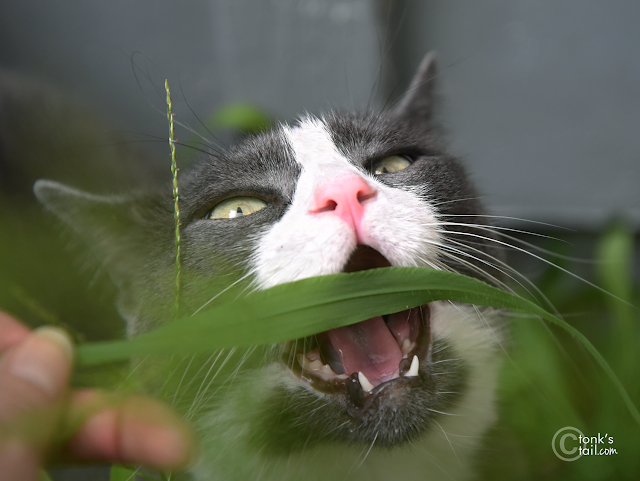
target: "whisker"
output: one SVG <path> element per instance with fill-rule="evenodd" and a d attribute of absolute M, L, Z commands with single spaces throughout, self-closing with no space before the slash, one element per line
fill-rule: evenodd
<path fill-rule="evenodd" d="M 515 237 L 500 232 L 496 232 L 496 230 L 503 230 L 515 232 L 565 243 L 570 244 L 568 241 L 551 236 L 549 236 L 537 233 L 503 227 L 461 223 L 441 222 L 438 225 L 451 225 L 468 227 L 489 232 L 521 244 L 526 247 L 539 252 L 562 259 L 574 262 L 589 263 L 594 263 L 595 261 L 588 259 L 583 259 L 562 255 Z M 447 230 L 447 232 L 460 232 L 455 230 Z M 507 248 L 511 248 L 510 244 Z"/>
<path fill-rule="evenodd" d="M 201 403 L 201 394 L 203 391 L 203 387 L 216 364 L 218 360 L 224 351 L 225 350 L 220 350 L 218 354 L 211 364 L 196 393 L 189 409 L 185 415 L 186 419 L 191 419 L 192 417 L 198 409 Z M 234 353 L 235 348 L 230 349 L 225 359 L 220 366 L 216 372 L 212 377 L 211 381 L 213 381 L 219 373 L 222 368 Z M 205 388 L 205 393 L 208 388 L 210 384 Z"/>
<path fill-rule="evenodd" d="M 494 219 L 500 219 L 513 220 L 545 226 L 568 231 L 574 231 L 576 230 L 565 227 L 549 223 L 527 219 L 509 216 L 490 215 L 484 214 L 455 214 L 443 213 L 442 216 L 445 217 L 480 217 Z"/>
<path fill-rule="evenodd" d="M 247 273 L 224 289 L 207 301 L 192 314 L 192 316 L 196 315 L 197 314 L 203 309 L 220 296 L 236 285 L 241 282 L 245 279 L 251 274 Z"/>
<path fill-rule="evenodd" d="M 443 233 L 454 233 L 460 235 L 470 236 L 497 243 L 518 251 L 529 255 L 563 272 L 608 295 L 625 304 L 633 307 L 632 304 L 617 296 L 609 292 L 595 284 L 548 260 L 533 253 L 529 252 L 522 248 L 494 239 L 469 232 L 453 231 L 439 231 Z"/>
<path fill-rule="evenodd" d="M 439 427 L 452 450 L 459 464 L 462 465 L 462 464 L 447 434 L 439 423 L 434 419 L 431 420 Z"/>
<path fill-rule="evenodd" d="M 529 279 L 502 261 L 482 251 L 466 246 L 466 244 L 460 243 L 451 239 L 448 239 L 449 242 L 469 248 L 491 259 L 496 262 L 506 270 L 503 270 L 489 262 L 486 262 L 467 253 L 461 252 L 461 254 L 466 255 L 479 261 L 485 263 L 510 278 L 526 291 L 530 295 L 535 299 L 537 298 L 519 281 L 514 276 L 516 276 L 524 280 L 525 283 L 530 286 L 555 313 L 558 314 L 555 307 L 543 292 Z M 503 288 L 509 292 L 515 292 L 503 283 L 502 284 Z M 509 274 L 508 272 L 512 272 L 513 276 Z"/>

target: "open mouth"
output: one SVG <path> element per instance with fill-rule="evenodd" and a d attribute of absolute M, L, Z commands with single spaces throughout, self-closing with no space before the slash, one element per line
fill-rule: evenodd
<path fill-rule="evenodd" d="M 345 395 L 355 408 L 363 408 L 391 383 L 416 383 L 419 377 L 420 363 L 429 362 L 431 345 L 430 324 L 430 309 L 428 304 L 391 314 L 374 317 L 352 325 L 331 330 L 286 344 L 283 354 L 283 360 L 292 371 L 316 390 L 325 393 Z M 390 266 L 388 260 L 373 248 L 361 245 L 351 254 L 343 272 L 350 272 Z"/>

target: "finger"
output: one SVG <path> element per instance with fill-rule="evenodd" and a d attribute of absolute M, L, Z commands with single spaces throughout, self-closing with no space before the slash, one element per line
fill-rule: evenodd
<path fill-rule="evenodd" d="M 71 342 L 64 332 L 55 328 L 41 328 L 17 344 L 5 351 L 0 361 L 0 472 L 3 480 L 16 481 L 35 480 L 37 470 L 48 442 L 52 435 L 62 410 L 62 403 L 66 390 L 73 353 Z M 3 322 L 11 328 L 13 319 L 8 321 L 5 315 Z"/>
<path fill-rule="evenodd" d="M 29 335 L 30 331 L 28 328 L 6 313 L 0 312 L 0 354 L 9 348 L 25 339 Z"/>
<path fill-rule="evenodd" d="M 8 443 L 4 445 L 0 443 L 0 470 L 3 481 L 35 481 L 38 479 L 39 463 L 39 457 L 36 452 L 27 446 L 19 443 Z"/>
<path fill-rule="evenodd" d="M 5 423 L 14 418 L 18 413 L 48 406 L 61 399 L 66 391 L 73 357 L 73 347 L 71 341 L 64 331 L 53 327 L 43 327 L 35 331 L 20 343 L 7 350 L 0 359 L 0 424 Z"/>
<path fill-rule="evenodd" d="M 173 411 L 160 402 L 139 396 L 133 396 L 116 401 L 107 395 L 93 392 L 84 392 L 75 395 L 72 401 L 72 407 L 76 412 L 93 413 L 71 440 L 65 454 L 77 460 L 90 461 L 104 461 L 139 464 L 157 468 L 170 469 L 178 469 L 186 467 L 192 459 L 194 447 L 194 441 L 190 430 Z"/>

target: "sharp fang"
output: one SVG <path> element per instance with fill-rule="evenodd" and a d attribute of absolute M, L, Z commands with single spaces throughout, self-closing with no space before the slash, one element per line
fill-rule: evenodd
<path fill-rule="evenodd" d="M 405 377 L 414 377 L 418 376 L 419 364 L 419 360 L 416 354 L 415 356 L 414 354 L 409 371 L 405 374 Z"/>
<path fill-rule="evenodd" d="M 358 378 L 361 385 L 364 391 L 369 392 L 374 389 L 374 386 L 373 386 L 362 372 L 358 372 Z"/>

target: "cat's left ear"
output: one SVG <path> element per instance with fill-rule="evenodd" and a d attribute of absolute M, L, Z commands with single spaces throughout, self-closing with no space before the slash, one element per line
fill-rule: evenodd
<path fill-rule="evenodd" d="M 437 75 L 436 58 L 436 53 L 431 50 L 423 59 L 408 89 L 392 112 L 396 116 L 414 125 L 421 125 L 428 127 L 431 123 L 432 118 L 435 92 L 435 79 Z"/>

